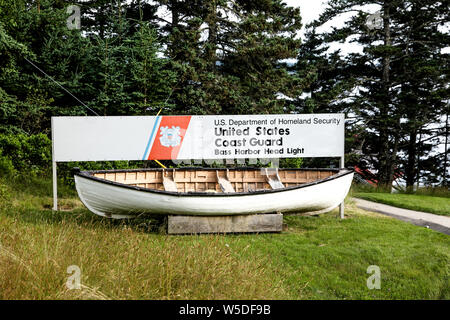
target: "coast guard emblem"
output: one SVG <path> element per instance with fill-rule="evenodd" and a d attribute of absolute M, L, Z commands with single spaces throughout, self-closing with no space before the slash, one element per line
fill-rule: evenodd
<path fill-rule="evenodd" d="M 181 139 L 180 132 L 180 128 L 178 125 L 177 127 L 173 126 L 170 129 L 167 125 L 166 127 L 161 127 L 160 132 L 161 135 L 160 140 L 161 145 L 165 147 L 175 147 L 179 145 L 180 145 Z"/>

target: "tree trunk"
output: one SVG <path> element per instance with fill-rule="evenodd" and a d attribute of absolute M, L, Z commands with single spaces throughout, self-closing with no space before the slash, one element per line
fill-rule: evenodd
<path fill-rule="evenodd" d="M 412 192 L 415 181 L 416 175 L 416 166 L 417 144 L 416 140 L 417 136 L 417 130 L 415 124 L 410 132 L 409 137 L 408 150 L 407 148 L 408 156 L 407 164 L 405 168 L 406 187 L 408 192 Z"/>
<path fill-rule="evenodd" d="M 419 189 L 420 181 L 420 156 L 421 152 L 420 148 L 422 141 L 422 132 L 419 128 L 419 137 L 417 149 L 417 164 L 416 175 L 417 189 Z"/>
<path fill-rule="evenodd" d="M 399 141 L 400 138 L 398 133 L 394 133 L 394 143 L 392 153 L 389 159 L 388 166 L 388 180 L 386 186 L 390 192 L 392 189 L 393 182 L 395 179 L 395 171 L 397 163 L 397 157 Z M 400 125 L 400 120 L 398 120 L 397 125 L 398 128 Z"/>
<path fill-rule="evenodd" d="M 171 31 L 170 32 L 172 37 L 175 37 L 171 40 L 170 40 L 168 45 L 169 47 L 169 54 L 173 61 L 178 61 L 179 59 L 179 53 L 177 49 L 177 41 L 173 40 L 178 37 L 174 35 L 176 34 L 175 28 L 176 30 L 177 28 L 179 33 L 179 27 L 179 11 L 178 4 L 177 0 L 171 0 L 169 8 L 172 14 L 172 22 L 170 27 Z"/>
<path fill-rule="evenodd" d="M 209 4 L 208 16 L 206 17 L 205 21 L 208 25 L 208 30 L 209 30 L 205 53 L 208 65 L 208 70 L 213 72 L 216 68 L 216 64 L 217 58 L 216 54 L 217 46 L 217 5 L 215 0 L 211 0 Z"/>
<path fill-rule="evenodd" d="M 447 173 L 448 153 L 448 144 L 449 126 L 448 122 L 449 118 L 449 113 L 447 112 L 446 118 L 445 137 L 445 142 L 444 147 L 445 145 L 444 156 L 443 177 L 443 181 L 442 185 L 445 187 L 449 185 L 449 183 L 447 180 Z"/>
<path fill-rule="evenodd" d="M 383 70 L 382 73 L 382 81 L 383 99 L 380 103 L 380 139 L 381 149 L 379 153 L 379 171 L 378 175 L 379 181 L 379 187 L 388 189 L 390 190 L 392 186 L 393 166 L 392 160 L 394 155 L 391 153 L 389 139 L 390 139 L 389 114 L 389 110 L 391 101 L 390 96 L 390 66 L 391 60 L 390 55 L 385 54 L 382 61 Z M 390 13 L 389 2 L 385 1 L 383 7 L 383 22 L 384 46 L 391 46 Z"/>
<path fill-rule="evenodd" d="M 178 9 L 177 0 L 171 0 L 171 4 L 172 20 L 172 29 L 176 28 L 178 26 L 179 22 L 179 16 Z"/>

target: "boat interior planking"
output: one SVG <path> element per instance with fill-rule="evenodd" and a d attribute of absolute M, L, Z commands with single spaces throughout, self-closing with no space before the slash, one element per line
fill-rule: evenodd
<path fill-rule="evenodd" d="M 298 186 L 327 178 L 338 173 L 340 170 L 326 169 L 281 169 L 247 168 L 239 170 L 217 169 L 180 168 L 178 169 L 153 169 L 102 171 L 94 171 L 90 173 L 93 177 L 130 186 L 138 187 L 155 190 L 167 191 L 184 193 L 193 192 L 199 192 L 212 193 L 249 192 L 263 190 L 268 190 Z"/>

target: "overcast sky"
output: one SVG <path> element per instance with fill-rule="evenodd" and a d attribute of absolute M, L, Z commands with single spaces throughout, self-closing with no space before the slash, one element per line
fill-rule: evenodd
<path fill-rule="evenodd" d="M 325 6 L 326 1 L 320 0 L 283 0 L 288 5 L 294 7 L 300 7 L 301 11 L 302 20 L 304 25 L 310 22 L 319 17 L 323 10 Z"/>

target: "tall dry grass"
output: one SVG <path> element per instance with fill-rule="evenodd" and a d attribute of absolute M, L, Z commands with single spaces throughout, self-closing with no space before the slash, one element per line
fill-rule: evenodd
<path fill-rule="evenodd" d="M 161 236 L 157 237 L 139 234 L 127 227 L 110 231 L 103 229 L 98 230 L 81 228 L 62 222 L 56 226 L 40 226 L 31 230 L 23 227 L 8 219 L 1 222 L 0 273 L 0 299 L 69 299 L 73 298 L 116 299 L 266 299 L 279 297 L 283 293 L 280 286 L 273 282 L 273 276 L 266 266 L 267 262 L 261 256 L 250 259 L 243 259 L 242 254 L 227 245 L 223 239 L 218 236 L 182 237 Z M 69 276 L 66 268 L 71 265 L 77 265 L 81 270 L 82 290 L 68 290 L 65 284 Z"/>
<path fill-rule="evenodd" d="M 10 197 L 11 190 L 4 190 L 0 211 L 0 299 L 275 299 L 286 296 L 274 270 L 270 268 L 270 262 L 266 257 L 246 255 L 246 248 L 235 248 L 222 236 L 169 236 L 145 231 L 139 224 L 104 220 L 95 217 L 81 206 L 78 201 L 67 199 L 60 202 L 69 212 L 52 213 L 49 208 L 52 199 L 21 194 Z M 69 276 L 66 269 L 72 265 L 78 266 L 81 271 L 81 289 L 67 289 L 66 282 Z"/>

